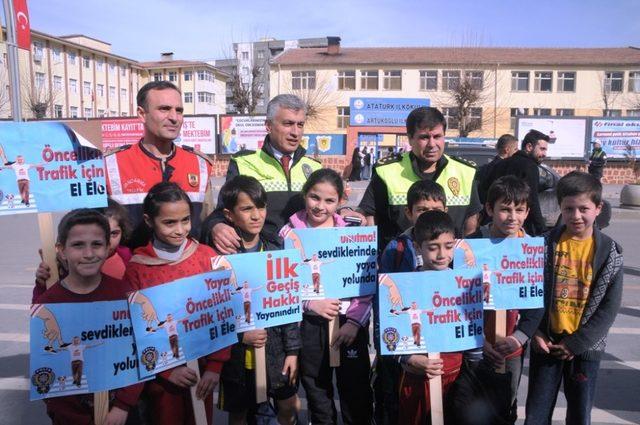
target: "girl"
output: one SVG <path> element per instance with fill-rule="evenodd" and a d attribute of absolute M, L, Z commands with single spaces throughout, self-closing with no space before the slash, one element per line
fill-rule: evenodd
<path fill-rule="evenodd" d="M 369 384 L 368 325 L 371 308 L 372 296 L 347 299 L 348 307 L 345 314 L 339 314 L 341 301 L 337 299 L 316 300 L 303 302 L 303 321 L 301 326 L 302 346 L 300 355 L 301 371 L 301 381 L 306 392 L 311 422 L 315 424 L 337 424 L 337 413 L 333 400 L 333 372 L 329 365 L 329 345 L 341 347 L 341 367 L 335 368 L 342 416 L 344 424 L 363 424 L 370 423 L 372 418 L 372 396 Z M 311 174 L 302 189 L 305 204 L 305 208 L 291 216 L 288 224 L 283 227 L 280 234 L 285 235 L 293 228 L 345 227 L 346 223 L 336 212 L 344 195 L 344 186 L 341 178 L 335 171 L 328 169 L 320 169 Z M 328 340 L 328 322 L 338 315 L 340 327 L 332 342 Z"/>
<path fill-rule="evenodd" d="M 192 205 L 188 196 L 176 183 L 164 182 L 156 185 L 149 191 L 143 202 L 143 216 L 149 238 L 146 245 L 136 249 L 127 267 L 125 277 L 134 289 L 143 289 L 211 270 L 210 260 L 215 254 L 212 249 L 190 238 Z M 200 359 L 202 376 L 198 382 L 195 372 L 184 365 L 159 373 L 155 380 L 146 383 L 144 393 L 150 401 L 151 422 L 155 424 L 193 424 L 194 420 L 189 387 L 197 385 L 196 392 L 198 399 L 205 399 L 208 421 L 212 419 L 212 393 L 218 382 L 222 363 L 229 358 L 229 349 L 225 349 Z"/>

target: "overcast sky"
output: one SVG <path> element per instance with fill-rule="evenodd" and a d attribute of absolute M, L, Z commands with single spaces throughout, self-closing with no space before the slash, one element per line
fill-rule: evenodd
<path fill-rule="evenodd" d="M 227 55 L 233 42 L 257 40 L 262 37 L 289 39 L 334 35 L 342 37 L 342 45 L 349 47 L 398 46 L 457 46 L 464 45 L 542 47 L 605 47 L 640 46 L 640 1 L 636 0 L 449 0 L 366 1 L 362 0 L 231 1 L 209 0 L 28 0 L 32 28 L 52 35 L 83 34 L 111 43 L 112 52 L 139 61 L 159 59 L 160 52 L 173 51 L 176 59 L 203 59 L 222 58 Z"/>

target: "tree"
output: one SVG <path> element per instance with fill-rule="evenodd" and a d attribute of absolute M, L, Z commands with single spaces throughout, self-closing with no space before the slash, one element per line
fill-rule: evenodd
<path fill-rule="evenodd" d="M 59 90 L 49 89 L 45 83 L 39 83 L 35 82 L 32 84 L 26 79 L 22 79 L 22 87 L 23 105 L 30 111 L 34 118 L 38 119 L 42 119 L 52 115 L 54 105 L 58 100 L 60 94 Z"/>
<path fill-rule="evenodd" d="M 337 95 L 334 87 L 331 83 L 330 77 L 324 75 L 318 78 L 317 76 L 313 78 L 313 83 L 308 82 L 306 88 L 302 88 L 294 89 L 291 81 L 285 84 L 289 93 L 297 96 L 305 103 L 307 111 L 306 118 L 306 122 L 312 126 L 319 127 L 328 124 L 327 117 L 332 116 L 329 112 L 334 109 L 337 102 Z"/>
<path fill-rule="evenodd" d="M 250 74 L 251 78 L 244 78 L 237 71 L 232 74 L 232 102 L 235 108 L 239 113 L 250 114 L 254 113 L 259 100 L 264 94 L 260 81 L 264 67 L 255 62 L 251 67 Z"/>
<path fill-rule="evenodd" d="M 618 91 L 617 82 L 613 80 L 611 73 L 605 73 L 604 71 L 599 73 L 600 79 L 600 83 L 601 97 L 603 104 L 603 116 L 611 116 L 611 111 L 616 108 L 613 108 L 617 98 L 622 91 L 622 80 L 620 80 L 620 87 Z M 608 78 L 607 74 L 610 74 Z"/>
<path fill-rule="evenodd" d="M 0 117 L 7 117 L 11 115 L 11 100 L 9 83 L 8 72 L 5 67 L 1 67 L 0 70 Z"/>

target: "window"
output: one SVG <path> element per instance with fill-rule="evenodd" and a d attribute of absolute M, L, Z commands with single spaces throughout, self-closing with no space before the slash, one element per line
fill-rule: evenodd
<path fill-rule="evenodd" d="M 123 117 L 127 117 L 128 115 L 128 113 L 126 112 L 122 112 L 121 115 Z"/>
<path fill-rule="evenodd" d="M 45 87 L 45 74 L 40 72 L 35 72 L 34 84 L 36 88 L 41 89 Z"/>
<path fill-rule="evenodd" d="M 536 71 L 534 75 L 534 90 L 538 92 L 552 92 L 552 72 L 542 71 Z"/>
<path fill-rule="evenodd" d="M 62 118 L 63 112 L 63 106 L 61 105 L 56 104 L 55 106 L 54 104 L 54 118 Z"/>
<path fill-rule="evenodd" d="M 361 90 L 378 90 L 379 85 L 378 80 L 378 70 L 369 70 L 367 71 L 361 71 Z"/>
<path fill-rule="evenodd" d="M 124 76 L 125 78 L 126 74 L 127 71 L 125 67 L 121 67 L 120 73 L 123 78 Z"/>
<path fill-rule="evenodd" d="M 528 108 L 511 108 L 510 113 L 510 127 L 511 129 L 515 129 L 516 125 L 516 117 L 521 116 L 528 115 Z"/>
<path fill-rule="evenodd" d="M 126 98 L 127 96 L 127 90 L 125 88 L 121 88 L 120 90 L 120 94 L 121 98 Z"/>
<path fill-rule="evenodd" d="M 420 90 L 427 91 L 436 91 L 438 86 L 437 81 L 438 75 L 436 70 L 427 71 L 429 70 L 420 71 Z"/>
<path fill-rule="evenodd" d="M 262 50 L 261 50 L 257 52 L 257 59 L 264 59 L 265 57 L 265 52 Z"/>
<path fill-rule="evenodd" d="M 76 64 L 76 53 L 74 52 L 67 52 L 67 56 L 68 58 L 69 64 L 74 65 Z"/>
<path fill-rule="evenodd" d="M 608 110 L 603 110 L 603 116 L 608 117 L 613 117 L 617 118 L 622 117 L 622 111 L 619 109 L 610 109 Z"/>
<path fill-rule="evenodd" d="M 468 115 L 469 123 L 468 128 L 471 128 L 475 130 L 478 130 L 482 128 L 482 108 L 478 107 L 472 107 L 474 108 L 469 108 L 469 117 Z"/>
<path fill-rule="evenodd" d="M 558 72 L 557 87 L 557 92 L 575 92 L 576 82 L 576 72 Z"/>
<path fill-rule="evenodd" d="M 349 126 L 350 116 L 350 108 L 348 107 L 338 107 L 337 110 L 337 128 L 346 128 Z"/>
<path fill-rule="evenodd" d="M 338 71 L 338 90 L 355 90 L 355 70 L 351 71 Z"/>
<path fill-rule="evenodd" d="M 383 88 L 385 90 L 402 90 L 402 72 L 399 70 L 391 70 L 389 71 L 384 71 Z"/>
<path fill-rule="evenodd" d="M 96 87 L 96 92 L 98 96 L 103 97 L 104 97 L 104 85 L 102 84 L 97 84 Z"/>
<path fill-rule="evenodd" d="M 96 65 L 97 71 L 102 72 L 104 68 L 104 59 L 97 59 L 96 61 Z"/>
<path fill-rule="evenodd" d="M 458 108 L 454 107 L 445 107 L 442 111 L 447 123 L 447 129 L 459 129 L 458 112 Z"/>
<path fill-rule="evenodd" d="M 511 81 L 511 91 L 524 91 L 529 92 L 529 72 L 513 71 Z"/>
<path fill-rule="evenodd" d="M 61 90 L 63 89 L 62 82 L 62 77 L 60 76 L 53 76 L 53 81 L 54 89 L 57 90 Z"/>
<path fill-rule="evenodd" d="M 315 71 L 292 71 L 292 87 L 294 90 L 305 89 L 315 89 L 316 85 L 316 75 Z"/>
<path fill-rule="evenodd" d="M 556 116 L 574 116 L 575 112 L 574 109 L 556 109 Z"/>
<path fill-rule="evenodd" d="M 113 63 L 109 63 L 109 71 L 111 74 L 115 73 L 115 64 Z"/>
<path fill-rule="evenodd" d="M 53 55 L 53 59 L 55 64 L 56 63 L 57 64 L 62 62 L 62 55 L 61 48 L 59 47 L 53 47 L 52 49 Z"/>
<path fill-rule="evenodd" d="M 98 117 L 103 117 L 107 116 L 105 114 L 105 110 L 101 109 L 98 109 L 97 112 Z"/>
<path fill-rule="evenodd" d="M 83 82 L 83 91 L 84 95 L 91 95 L 91 82 Z"/>
<path fill-rule="evenodd" d="M 117 112 L 113 110 L 110 110 L 109 112 L 109 116 L 115 117 L 116 115 L 117 117 Z"/>
<path fill-rule="evenodd" d="M 173 82 L 177 81 L 177 73 L 178 72 L 172 71 L 168 73 L 169 81 Z"/>
<path fill-rule="evenodd" d="M 160 72 L 155 72 L 153 75 L 154 81 L 162 81 L 163 77 L 162 73 Z"/>
<path fill-rule="evenodd" d="M 538 116 L 551 116 L 551 109 L 549 108 L 534 108 L 533 111 L 533 115 Z"/>
<path fill-rule="evenodd" d="M 629 92 L 633 92 L 638 93 L 640 92 L 640 71 L 635 71 L 633 72 L 629 72 Z"/>
<path fill-rule="evenodd" d="M 483 71 L 465 71 L 465 78 L 468 82 L 471 88 L 475 90 L 483 90 Z"/>
<path fill-rule="evenodd" d="M 71 118 L 77 118 L 78 116 L 78 107 L 72 107 L 74 106 L 70 107 L 70 114 Z"/>
<path fill-rule="evenodd" d="M 458 87 L 460 80 L 460 71 L 445 70 L 447 71 L 442 71 L 442 90 L 452 90 Z"/>
<path fill-rule="evenodd" d="M 83 67 L 87 69 L 91 68 L 90 67 L 90 58 L 87 56 L 83 56 Z"/>
<path fill-rule="evenodd" d="M 43 45 L 42 43 L 38 41 L 34 41 L 33 44 L 33 61 L 36 63 L 41 63 L 43 59 Z"/>
<path fill-rule="evenodd" d="M 605 75 L 604 88 L 607 93 L 616 92 L 622 92 L 623 82 L 623 72 L 606 72 Z"/>
<path fill-rule="evenodd" d="M 202 71 L 197 71 L 198 80 L 210 81 L 213 82 L 214 80 L 214 76 L 212 72 L 208 70 L 200 70 Z"/>
<path fill-rule="evenodd" d="M 249 58 L 249 52 L 245 51 L 243 51 L 242 53 L 241 51 L 241 56 L 242 60 L 248 60 Z"/>
<path fill-rule="evenodd" d="M 261 98 L 257 100 L 257 106 L 264 106 L 264 100 L 265 99 Z"/>
<path fill-rule="evenodd" d="M 116 87 L 114 86 L 109 86 L 109 96 L 111 97 L 115 97 L 116 95 Z"/>
<path fill-rule="evenodd" d="M 184 79 L 185 81 L 189 81 L 192 80 L 192 72 L 190 71 L 186 71 L 188 72 L 184 72 Z"/>
<path fill-rule="evenodd" d="M 185 92 L 184 95 L 184 103 L 192 103 L 193 101 L 193 93 L 191 92 Z"/>
<path fill-rule="evenodd" d="M 75 79 L 70 79 L 69 82 L 69 88 L 70 92 L 75 93 L 77 93 L 77 80 Z"/>
<path fill-rule="evenodd" d="M 198 92 L 197 94 L 198 98 L 198 102 L 201 103 L 213 104 L 214 102 L 214 94 L 209 92 Z"/>
<path fill-rule="evenodd" d="M 631 110 L 627 110 L 627 116 L 630 117 L 640 117 L 640 109 L 629 109 Z"/>

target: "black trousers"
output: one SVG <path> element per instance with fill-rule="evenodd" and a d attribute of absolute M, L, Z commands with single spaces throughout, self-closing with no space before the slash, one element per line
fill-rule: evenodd
<path fill-rule="evenodd" d="M 305 314 L 301 325 L 302 347 L 300 355 L 301 369 L 301 381 L 306 393 L 310 420 L 315 425 L 332 425 L 337 423 L 337 412 L 334 402 L 333 369 L 329 365 L 328 321 L 320 317 Z M 345 425 L 369 425 L 372 420 L 372 391 L 369 383 L 370 365 L 368 350 L 368 325 L 360 329 L 352 345 L 341 348 L 341 365 L 335 369 L 338 393 L 340 401 L 341 416 Z M 340 326 L 346 322 L 345 316 L 339 315 Z"/>

